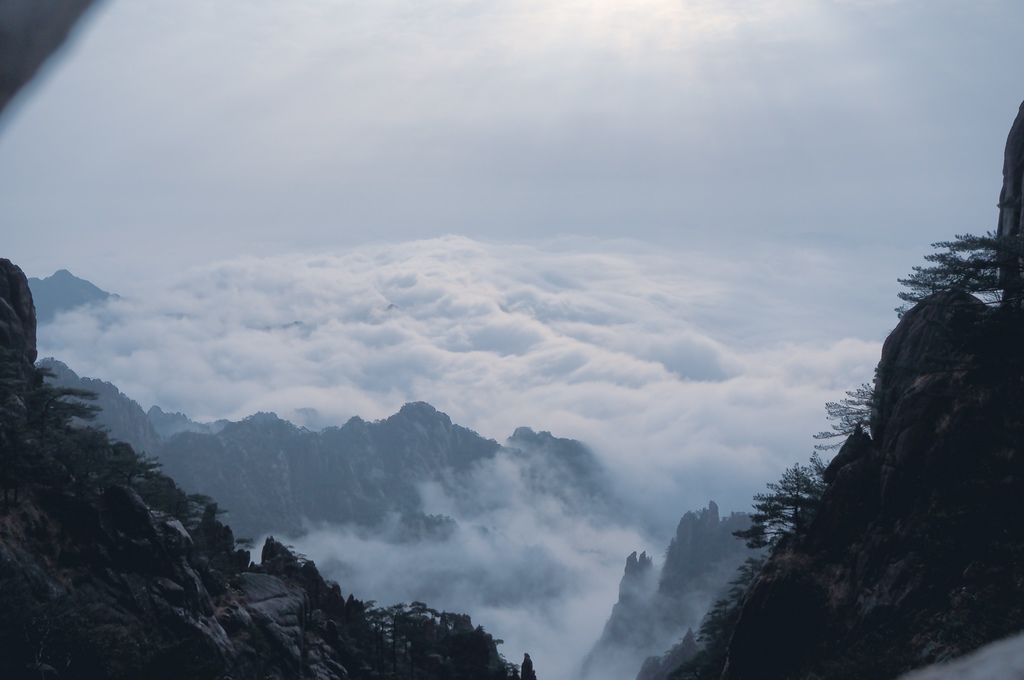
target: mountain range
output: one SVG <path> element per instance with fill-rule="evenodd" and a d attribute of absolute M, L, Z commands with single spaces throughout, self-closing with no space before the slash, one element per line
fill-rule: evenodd
<path fill-rule="evenodd" d="M 423 484 L 435 484 L 469 516 L 481 511 L 481 499 L 468 481 L 484 464 L 505 461 L 513 464 L 527 490 L 557 500 L 567 511 L 611 516 L 618 507 L 607 473 L 591 450 L 580 442 L 520 426 L 502 445 L 454 423 L 447 415 L 422 402 L 407 404 L 391 417 L 371 423 L 356 416 L 343 425 L 315 431 L 299 427 L 270 413 L 258 413 L 237 422 L 196 423 L 184 415 L 152 407 L 148 412 L 109 382 L 80 377 L 64 364 L 51 358 L 39 363 L 51 372 L 54 385 L 95 392 L 100 410 L 94 423 L 109 431 L 110 436 L 156 458 L 166 472 L 188 491 L 214 497 L 239 535 L 256 537 L 272 533 L 297 535 L 313 524 L 352 524 L 367 528 L 392 527 L 396 540 L 445 535 L 454 520 L 427 512 L 421 493 Z"/>

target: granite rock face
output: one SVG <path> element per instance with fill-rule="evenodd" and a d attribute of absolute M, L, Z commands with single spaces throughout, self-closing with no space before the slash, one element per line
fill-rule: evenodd
<path fill-rule="evenodd" d="M 999 217 L 996 231 L 999 236 L 1018 236 L 1024 233 L 1024 212 L 1022 212 L 1022 198 L 1024 198 L 1024 104 L 1023 102 L 1008 135 L 1004 156 L 1003 183 L 999 199 Z M 1019 293 L 1021 285 L 1020 260 L 1016 258 L 1003 264 L 1000 270 L 1000 284 L 1012 294 Z"/>
<path fill-rule="evenodd" d="M 749 517 L 743 513 L 733 513 L 722 519 L 716 502 L 711 501 L 707 508 L 683 515 L 666 552 L 665 563 L 657 570 L 648 554 L 632 553 L 627 559 L 617 601 L 599 639 L 583 662 L 580 677 L 590 680 L 635 677 L 642 666 L 650 673 L 662 666 L 662 656 L 666 654 L 675 660 L 680 654 L 677 643 L 696 627 L 713 599 L 725 586 L 741 562 L 753 554 L 732 532 L 749 527 Z"/>
<path fill-rule="evenodd" d="M 0 348 L 9 353 L 18 376 L 24 379 L 28 376 L 37 357 L 36 344 L 36 315 L 33 300 L 25 276 L 20 268 L 7 259 L 0 259 Z"/>
<path fill-rule="evenodd" d="M 876 387 L 880 404 L 869 435 L 860 431 L 849 438 L 826 472 L 827 487 L 820 509 L 805 536 L 780 544 L 747 594 L 729 648 L 724 680 L 892 678 L 918 666 L 954 658 L 1024 627 L 1024 528 L 1018 520 L 1024 509 L 1024 333 L 1020 314 L 988 309 L 969 296 L 946 292 L 923 301 L 905 314 L 884 345 Z"/>

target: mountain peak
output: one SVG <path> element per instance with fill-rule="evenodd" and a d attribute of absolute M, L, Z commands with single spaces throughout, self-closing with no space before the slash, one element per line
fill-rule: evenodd
<path fill-rule="evenodd" d="M 419 401 L 414 402 L 408 402 L 403 405 L 397 414 L 386 420 L 390 421 L 397 418 L 415 421 L 421 421 L 433 422 L 438 421 L 448 425 L 452 424 L 450 417 L 446 414 L 438 410 L 427 402 Z"/>
<path fill-rule="evenodd" d="M 39 324 L 45 323 L 52 320 L 60 313 L 86 305 L 103 301 L 115 296 L 85 279 L 76 276 L 66 269 L 59 269 L 50 276 L 42 279 L 30 278 L 28 282 L 35 303 Z"/>

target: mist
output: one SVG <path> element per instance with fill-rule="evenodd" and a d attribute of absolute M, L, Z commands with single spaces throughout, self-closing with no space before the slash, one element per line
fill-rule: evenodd
<path fill-rule="evenodd" d="M 457 499 L 446 496 L 437 487 L 422 489 L 426 512 L 447 515 L 458 522 L 454 533 L 444 540 L 396 541 L 385 531 L 367 531 L 338 527 L 310 527 L 309 532 L 288 540 L 299 552 L 314 560 L 322 571 L 339 582 L 345 591 L 376 599 L 381 604 L 420 600 L 439 610 L 471 612 L 474 622 L 505 641 L 502 652 L 515 663 L 528 651 L 548 678 L 576 678 L 582 657 L 598 637 L 614 600 L 625 557 L 623 546 L 650 545 L 656 541 L 622 520 L 572 510 L 559 500 L 524 483 L 524 473 L 515 462 L 503 458 L 483 463 L 464 487 L 467 494 Z"/>
<path fill-rule="evenodd" d="M 824 428 L 823 402 L 871 378 L 882 338 L 892 323 L 895 285 L 849 287 L 859 265 L 818 251 L 766 251 L 728 260 L 706 252 L 668 252 L 633 243 L 575 243 L 572 248 L 502 245 L 452 237 L 430 241 L 364 247 L 334 254 L 239 258 L 183 272 L 165 282 L 139 286 L 103 306 L 64 313 L 40 330 L 40 352 L 63 359 L 78 372 L 111 381 L 146 407 L 153 404 L 203 420 L 236 419 L 265 410 L 313 428 L 342 423 L 355 414 L 367 419 L 387 417 L 407 401 L 427 401 L 464 425 L 500 442 L 521 425 L 590 443 L 625 495 L 645 507 L 646 525 L 670 532 L 681 513 L 714 498 L 726 509 L 746 508 L 751 493 L 785 466 L 809 455 L 812 433 Z M 862 316 L 833 313 L 836 297 L 876 297 L 876 311 Z"/>

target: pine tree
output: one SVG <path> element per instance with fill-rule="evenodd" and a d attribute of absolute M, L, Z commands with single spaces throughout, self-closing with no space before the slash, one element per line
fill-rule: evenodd
<path fill-rule="evenodd" d="M 748 530 L 734 532 L 736 536 L 745 539 L 749 547 L 756 549 L 774 545 L 785 536 L 800 533 L 810 522 L 817 510 L 825 487 L 823 476 L 826 465 L 815 452 L 807 465 L 796 464 L 785 470 L 779 481 L 767 484 L 768 491 L 754 495 L 753 512 L 751 516 L 752 524 Z"/>
<path fill-rule="evenodd" d="M 1024 301 L 1024 291 L 1021 286 L 1021 268 L 1024 261 L 1024 238 L 1020 235 L 999 235 L 989 232 L 982 236 L 968 234 L 956 235 L 954 240 L 932 243 L 933 248 L 941 251 L 925 255 L 928 266 L 915 266 L 909 276 L 898 281 L 908 289 L 899 293 L 899 298 L 913 305 L 938 292 L 954 290 L 973 294 L 987 304 L 1019 309 Z M 897 311 L 906 311 L 904 306 Z"/>
<path fill-rule="evenodd" d="M 874 387 L 868 383 L 863 383 L 859 387 L 846 392 L 846 397 L 838 401 L 826 402 L 825 407 L 827 419 L 831 422 L 831 429 L 814 434 L 814 438 L 820 440 L 829 440 L 848 437 L 858 430 L 870 432 L 870 424 L 876 408 L 876 399 Z M 843 443 L 839 442 L 818 444 L 814 447 L 819 450 L 825 450 L 837 448 Z"/>

